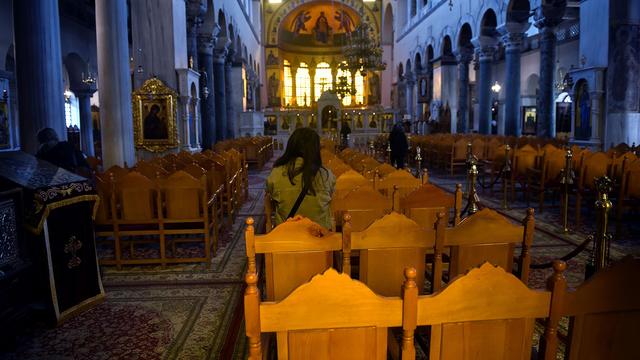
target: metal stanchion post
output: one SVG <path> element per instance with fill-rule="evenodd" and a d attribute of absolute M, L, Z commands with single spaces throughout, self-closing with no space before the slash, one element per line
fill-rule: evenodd
<path fill-rule="evenodd" d="M 572 163 L 572 152 L 568 147 L 565 156 L 565 166 L 563 170 L 562 168 L 560 183 L 563 187 L 562 202 L 562 213 L 563 233 L 569 233 L 568 222 L 568 216 L 569 198 L 570 188 L 574 181 L 574 173 Z"/>
<path fill-rule="evenodd" d="M 502 169 L 502 176 L 503 174 L 502 183 L 503 196 L 502 203 L 502 209 L 509 209 L 508 198 L 507 193 L 508 195 L 508 188 L 507 183 L 510 177 L 511 167 L 510 157 L 509 157 L 511 149 L 509 145 L 506 145 L 505 150 L 505 160 L 504 165 Z"/>
<path fill-rule="evenodd" d="M 475 163 L 472 163 L 469 172 L 470 186 L 468 198 L 468 215 L 472 215 L 479 211 L 478 203 L 479 201 L 476 190 L 476 181 L 478 173 L 477 167 Z"/>
<path fill-rule="evenodd" d="M 375 158 L 375 150 L 373 140 L 369 140 L 369 146 L 370 156 L 374 158 Z"/>
<path fill-rule="evenodd" d="M 387 160 L 393 167 L 394 165 L 393 163 L 392 165 L 391 158 L 391 149 L 390 142 L 388 142 L 387 149 L 386 148 L 387 154 Z"/>
<path fill-rule="evenodd" d="M 609 251 L 611 236 L 608 232 L 608 214 L 612 207 L 612 203 L 609 199 L 609 193 L 612 189 L 612 182 L 606 175 L 595 180 L 598 194 L 598 199 L 595 203 L 597 212 L 596 229 L 594 248 L 595 260 L 595 266 L 596 272 L 603 269 L 609 264 Z"/>
<path fill-rule="evenodd" d="M 422 161 L 421 150 L 420 146 L 416 146 L 416 157 L 415 157 L 417 177 L 422 178 L 421 170 L 422 168 Z"/>

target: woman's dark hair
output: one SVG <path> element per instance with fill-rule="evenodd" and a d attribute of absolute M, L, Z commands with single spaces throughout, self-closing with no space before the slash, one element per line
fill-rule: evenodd
<path fill-rule="evenodd" d="M 316 175 L 320 169 L 326 170 L 322 165 L 320 150 L 320 137 L 312 128 L 299 128 L 293 132 L 288 141 L 284 154 L 275 161 L 274 167 L 286 166 L 287 174 L 291 184 L 295 185 L 293 180 L 298 174 L 302 173 L 302 187 L 307 186 L 310 194 L 315 195 L 315 191 L 313 184 Z M 295 162 L 298 157 L 303 159 L 302 167 L 296 169 Z"/>

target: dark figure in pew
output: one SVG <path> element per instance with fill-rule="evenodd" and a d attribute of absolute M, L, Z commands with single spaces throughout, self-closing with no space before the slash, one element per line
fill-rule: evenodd
<path fill-rule="evenodd" d="M 76 149 L 73 145 L 66 141 L 60 141 L 57 134 L 53 128 L 44 128 L 38 132 L 37 137 L 39 144 L 39 149 L 36 155 L 38 158 L 49 162 L 57 166 L 86 177 L 91 177 L 91 169 L 82 152 Z"/>
<path fill-rule="evenodd" d="M 349 141 L 348 143 L 349 136 L 352 132 L 348 122 L 344 122 L 342 123 L 341 132 L 341 145 L 345 148 L 349 146 Z"/>
<path fill-rule="evenodd" d="M 406 135 L 400 122 L 397 122 L 394 126 L 390 134 L 389 139 L 391 151 L 391 165 L 395 166 L 398 170 L 404 168 L 405 157 L 406 157 L 408 150 L 408 143 Z"/>

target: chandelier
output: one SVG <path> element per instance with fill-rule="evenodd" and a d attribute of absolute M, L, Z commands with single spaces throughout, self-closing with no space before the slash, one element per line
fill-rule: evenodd
<path fill-rule="evenodd" d="M 353 73 L 359 71 L 364 78 L 368 71 L 381 71 L 386 68 L 386 64 L 382 60 L 382 55 L 383 51 L 379 42 L 376 41 L 371 28 L 368 23 L 362 22 L 348 36 L 346 45 L 342 48 L 342 52 L 346 61 L 346 65 L 341 65 L 342 68 L 348 69 Z"/>
<path fill-rule="evenodd" d="M 356 91 L 354 87 L 352 87 L 347 77 L 348 76 L 340 76 L 337 78 L 336 85 L 334 91 L 335 94 L 342 100 L 348 95 L 352 95 L 352 96 L 356 94 Z"/>

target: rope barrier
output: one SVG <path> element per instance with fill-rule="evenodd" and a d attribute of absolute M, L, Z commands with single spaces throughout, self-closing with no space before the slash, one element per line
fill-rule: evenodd
<path fill-rule="evenodd" d="M 587 245 L 593 240 L 593 236 L 589 235 L 586 239 L 573 250 L 567 254 L 561 257 L 560 260 L 565 261 L 565 262 L 573 258 L 586 249 Z M 554 262 L 546 262 L 548 263 L 535 264 L 531 264 L 530 267 L 532 269 L 542 269 L 551 268 Z"/>

